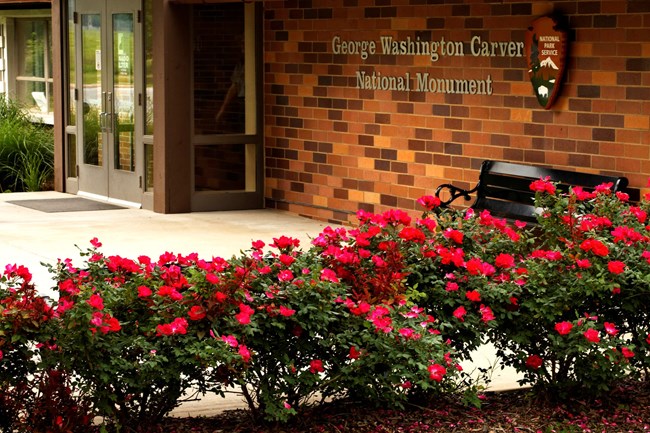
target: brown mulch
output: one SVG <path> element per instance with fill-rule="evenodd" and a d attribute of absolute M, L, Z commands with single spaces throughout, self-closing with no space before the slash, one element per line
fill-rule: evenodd
<path fill-rule="evenodd" d="M 207 418 L 168 418 L 160 428 L 153 428 L 151 432 L 188 433 L 300 433 L 304 432 L 325 433 L 405 433 L 434 432 L 438 433 L 479 432 L 495 433 L 508 432 L 534 433 L 615 432 L 650 432 L 650 382 L 625 384 L 612 390 L 607 398 L 588 401 L 582 396 L 563 403 L 553 403 L 535 396 L 525 390 L 485 394 L 481 408 L 468 407 L 454 401 L 436 401 L 421 405 L 410 405 L 404 410 L 373 409 L 348 402 L 337 402 L 325 405 L 306 413 L 302 413 L 289 423 L 282 425 L 264 426 L 254 422 L 247 411 L 242 410 L 226 411 L 218 416 Z"/>

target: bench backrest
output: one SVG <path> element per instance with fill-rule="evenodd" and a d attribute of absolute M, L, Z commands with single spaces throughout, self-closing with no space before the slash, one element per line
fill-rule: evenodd
<path fill-rule="evenodd" d="M 471 207 L 477 209 L 488 209 L 492 215 L 510 219 L 531 222 L 536 222 L 534 202 L 535 191 L 530 190 L 531 182 L 548 176 L 551 181 L 559 182 L 558 189 L 567 190 L 571 186 L 580 186 L 589 191 L 601 184 L 612 182 L 612 191 L 622 191 L 628 186 L 628 178 L 576 172 L 505 162 L 488 160 L 482 163 L 476 200 Z"/>

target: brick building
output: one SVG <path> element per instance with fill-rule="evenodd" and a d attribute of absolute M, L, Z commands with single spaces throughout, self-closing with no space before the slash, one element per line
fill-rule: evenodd
<path fill-rule="evenodd" d="M 650 1 L 417 1 L 340 1 L 326 2 L 269 2 L 265 2 L 265 100 L 266 196 L 274 206 L 327 219 L 344 220 L 359 207 L 377 212 L 389 206 L 416 210 L 415 200 L 448 180 L 468 187 L 476 182 L 481 160 L 498 159 L 627 176 L 634 187 L 645 187 L 650 168 Z M 546 111 L 533 95 L 525 58 L 499 55 L 472 56 L 471 39 L 478 36 L 482 42 L 523 41 L 525 31 L 536 17 L 554 13 L 567 23 L 569 39 L 565 81 L 556 104 Z M 359 90 L 355 75 L 359 70 L 374 71 L 389 76 L 426 73 L 436 77 L 483 80 L 491 76 L 493 92 L 487 95 L 389 90 Z M 400 40 L 463 41 L 465 55 L 440 56 L 435 62 L 425 55 L 373 55 L 364 60 L 357 54 L 334 54 L 333 39 L 336 35 L 351 41 L 378 41 L 386 34 Z"/>
<path fill-rule="evenodd" d="M 650 0 L 568 0 L 564 1 L 470 0 L 277 0 L 228 2 L 221 0 L 53 0 L 52 5 L 54 35 L 57 168 L 57 190 L 113 198 L 165 213 L 269 206 L 332 221 L 352 221 L 357 208 L 378 212 L 394 206 L 417 212 L 416 199 L 446 181 L 468 186 L 476 181 L 481 160 L 497 159 L 626 176 L 633 187 L 645 189 L 650 171 Z M 527 58 L 521 49 L 528 28 L 538 17 L 552 15 L 567 32 L 567 55 L 559 96 L 548 110 L 540 105 L 529 79 Z"/>

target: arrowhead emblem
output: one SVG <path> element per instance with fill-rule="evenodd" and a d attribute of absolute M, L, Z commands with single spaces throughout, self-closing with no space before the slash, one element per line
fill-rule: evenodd
<path fill-rule="evenodd" d="M 555 19 L 548 16 L 537 18 L 526 31 L 524 46 L 527 59 L 529 78 L 538 101 L 543 108 L 549 109 L 553 104 L 558 96 L 565 70 L 567 47 L 567 32 L 560 29 Z"/>

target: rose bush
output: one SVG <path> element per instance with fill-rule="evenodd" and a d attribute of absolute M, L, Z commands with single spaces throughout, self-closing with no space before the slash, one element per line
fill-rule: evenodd
<path fill-rule="evenodd" d="M 416 258 L 412 266 L 408 284 L 417 290 L 416 295 L 426 297 L 421 303 L 442 319 L 441 331 L 453 334 L 457 350 L 465 356 L 482 341 L 493 343 L 504 365 L 511 366 L 524 375 L 522 383 L 531 384 L 552 396 L 568 395 L 578 388 L 599 394 L 620 378 L 648 370 L 648 319 L 649 238 L 646 223 L 648 204 L 646 199 L 639 205 L 629 204 L 625 193 L 611 193 L 611 185 L 601 185 L 591 193 L 575 187 L 564 191 L 545 178 L 532 183 L 531 189 L 535 190 L 539 224 L 531 227 L 519 222 L 510 222 L 494 217 L 487 212 L 439 210 L 432 198 L 421 202 L 428 206 L 427 215 L 437 212 L 438 231 L 430 238 L 437 251 Z"/>
<path fill-rule="evenodd" d="M 456 372 L 441 374 L 437 381 L 431 380 L 428 367 L 439 362 L 452 362 L 445 344 L 435 334 L 427 332 L 433 325 L 422 325 L 428 319 L 421 314 L 402 315 L 404 308 L 378 303 L 361 303 L 354 300 L 353 287 L 341 280 L 334 271 L 321 265 L 319 248 L 300 249 L 298 240 L 281 236 L 265 250 L 263 242 L 255 241 L 250 250 L 223 263 L 217 271 L 206 276 L 217 286 L 202 294 L 203 298 L 218 298 L 217 304 L 202 306 L 213 324 L 213 334 L 238 350 L 243 360 L 237 368 L 224 366 L 221 371 L 227 383 L 238 386 L 256 417 L 272 420 L 286 420 L 304 406 L 329 398 L 341 397 L 350 393 L 362 394 L 395 405 L 400 403 L 408 394 L 398 385 L 409 382 L 417 386 L 442 389 L 438 382 L 451 383 Z M 414 363 L 406 368 L 391 362 L 390 355 L 403 357 L 410 349 Z M 414 336 L 395 346 L 401 335 L 414 327 L 419 328 L 412 333 L 424 334 L 421 339 Z M 232 306 L 237 308 L 227 313 L 218 309 L 230 298 L 234 299 Z M 230 321 L 227 327 L 216 325 L 215 316 Z M 384 363 L 370 364 L 370 359 L 382 359 Z M 195 287 L 201 286 L 195 279 Z"/>
<path fill-rule="evenodd" d="M 494 343 L 503 363 L 523 373 L 523 382 L 558 396 L 582 390 L 598 393 L 620 378 L 647 373 L 649 362 L 650 237 L 647 224 L 648 201 L 631 205 L 624 194 L 611 192 L 606 184 L 589 193 L 577 188 L 564 192 L 547 179 L 533 182 L 540 223 L 532 227 L 471 210 L 440 210 L 434 196 L 419 199 L 426 210 L 420 219 L 394 209 L 378 215 L 360 211 L 357 227 L 327 228 L 304 250 L 296 239 L 280 236 L 269 245 L 256 240 L 249 249 L 228 259 L 164 253 L 159 258 L 104 256 L 96 239 L 82 253 L 83 263 L 76 265 L 69 259 L 51 265 L 60 299 L 51 302 L 37 295 L 25 267 L 8 266 L 0 285 L 0 372 L 4 429 L 33 425 L 49 431 L 80 431 L 89 427 L 94 416 L 102 416 L 104 428 L 118 429 L 157 421 L 192 393 L 241 392 L 257 420 L 286 421 L 306 406 L 341 397 L 400 407 L 409 399 L 478 389 L 456 365 L 484 342 Z"/>
<path fill-rule="evenodd" d="M 443 221 L 435 217 L 432 211 L 440 204 L 434 197 L 424 197 L 419 201 L 428 211 L 420 218 L 413 219 L 405 212 L 398 210 L 390 210 L 380 214 L 373 214 L 363 211 L 358 212 L 359 225 L 352 229 L 326 229 L 312 242 L 325 266 L 340 276 L 341 280 L 351 287 L 353 299 L 361 304 L 380 300 L 391 305 L 410 306 L 416 311 L 420 311 L 435 323 L 434 336 L 445 342 L 447 354 L 452 353 L 455 361 L 468 357 L 470 351 L 479 346 L 485 337 L 488 324 L 493 319 L 491 309 L 483 304 L 469 305 L 469 301 L 464 297 L 465 290 L 461 290 L 463 299 L 459 299 L 449 288 L 448 282 L 458 287 L 456 283 L 449 280 L 452 270 L 459 266 L 464 267 L 465 250 L 469 250 L 469 240 L 463 238 L 463 232 L 450 226 L 458 224 L 457 215 L 451 215 Z M 462 391 L 467 401 L 479 404 L 475 394 L 483 384 L 476 383 L 463 372 L 454 371 L 457 388 L 455 392 Z M 458 370 L 458 366 L 447 359 L 441 366 Z M 411 396 L 423 389 L 409 389 Z M 399 360 L 395 358 L 394 365 L 402 365 Z M 479 245 L 482 239 L 477 239 L 474 245 Z M 446 224 L 447 228 L 443 232 L 440 228 Z M 412 356 L 403 354 L 403 359 Z M 467 309 L 462 305 L 467 301 Z"/>
<path fill-rule="evenodd" d="M 137 261 L 117 256 L 105 256 L 99 252 L 100 243 L 93 239 L 93 247 L 81 254 L 87 259 L 81 267 L 74 266 L 70 260 L 61 261 L 52 268 L 60 296 L 53 306 L 54 317 L 50 322 L 56 345 L 44 353 L 42 363 L 47 367 L 65 371 L 73 377 L 75 389 L 92 397 L 94 414 L 103 417 L 106 424 L 120 426 L 145 424 L 159 420 L 178 404 L 179 399 L 190 390 L 201 392 L 221 390 L 222 383 L 214 378 L 210 372 L 237 357 L 225 342 L 210 336 L 211 324 L 195 313 L 203 301 L 188 278 L 195 268 L 214 266 L 196 260 L 194 256 L 185 257 L 164 253 L 156 262 L 142 255 Z"/>
<path fill-rule="evenodd" d="M 2 384 L 11 384 L 22 381 L 28 376 L 36 371 L 36 365 L 34 357 L 37 349 L 34 344 L 44 342 L 48 336 L 43 332 L 46 323 L 52 318 L 52 309 L 43 297 L 40 297 L 31 281 L 32 276 L 28 269 L 23 266 L 7 265 L 0 279 L 0 325 L 0 358 L 3 362 L 0 366 L 0 379 Z"/>
<path fill-rule="evenodd" d="M 168 414 L 187 393 L 226 392 L 238 387 L 255 415 L 266 420 L 286 420 L 302 407 L 322 399 L 353 395 L 398 406 L 413 392 L 449 390 L 457 372 L 450 347 L 439 337 L 434 318 L 392 291 L 381 297 L 359 297 L 367 288 L 338 277 L 337 272 L 324 264 L 321 247 L 299 250 L 297 239 L 278 237 L 265 252 L 263 242 L 254 242 L 251 249 L 228 260 L 216 258 L 206 261 L 193 254 L 186 256 L 165 253 L 156 260 L 143 256 L 133 259 L 101 254 L 99 241 L 94 238 L 90 249 L 80 252 L 85 261 L 77 266 L 69 258 L 50 266 L 60 298 L 50 304 L 37 297 L 48 317 L 39 331 L 39 354 L 29 352 L 15 365 L 33 366 L 32 370 L 60 372 L 72 395 L 84 397 L 84 404 L 73 403 L 87 409 L 86 426 L 97 415 L 105 427 L 115 429 L 154 422 Z M 56 422 L 67 424 L 73 416 L 67 413 L 67 418 Z"/>
<path fill-rule="evenodd" d="M 436 202 L 425 198 L 421 200 L 426 209 L 424 217 L 418 223 L 426 233 L 427 241 L 419 248 L 411 251 L 407 270 L 408 278 L 406 283 L 415 298 L 424 298 L 419 302 L 440 320 L 441 333 L 451 339 L 452 347 L 465 359 L 469 359 L 471 352 L 487 341 L 490 331 L 496 324 L 497 307 L 507 311 L 516 307 L 517 300 L 512 294 L 521 283 L 523 271 L 520 260 L 530 242 L 523 223 L 508 224 L 506 220 L 494 217 L 488 212 L 475 213 L 471 208 L 466 211 L 446 210 L 442 212 L 435 207 Z M 430 223 L 423 223 L 432 218 L 435 211 L 437 224 L 434 231 Z"/>
<path fill-rule="evenodd" d="M 88 400 L 81 394 L 73 395 L 70 386 L 70 378 L 65 374 L 56 370 L 44 369 L 40 362 L 42 352 L 54 347 L 55 343 L 47 326 L 55 314 L 46 299 L 38 295 L 36 289 L 31 281 L 32 275 L 25 266 L 7 265 L 0 279 L 0 431 L 9 432 L 28 430 L 58 432 L 83 432 L 91 420 Z"/>
<path fill-rule="evenodd" d="M 517 307 L 511 310 L 500 308 L 498 324 L 491 336 L 506 362 L 524 373 L 525 381 L 554 394 L 570 394 L 577 388 L 595 393 L 606 391 L 613 382 L 624 376 L 637 375 L 648 367 L 649 324 L 647 315 L 650 299 L 649 236 L 647 222 L 648 201 L 644 200 L 640 205 L 629 204 L 627 194 L 611 192 L 611 185 L 601 185 L 591 193 L 576 187 L 564 192 L 549 180 L 541 180 L 530 186 L 536 191 L 536 205 L 539 210 L 539 226 L 532 231 L 534 241 L 521 260 L 522 284 L 513 287 L 513 296 L 517 298 Z"/>
<path fill-rule="evenodd" d="M 0 279 L 0 430 L 11 431 L 18 426 L 27 409 L 33 401 L 34 395 L 31 389 L 34 382 L 30 378 L 37 370 L 37 365 L 34 359 L 36 352 L 35 344 L 41 340 L 40 333 L 44 324 L 51 317 L 50 308 L 43 298 L 37 296 L 36 290 L 31 282 L 31 273 L 23 266 L 7 265 Z"/>

